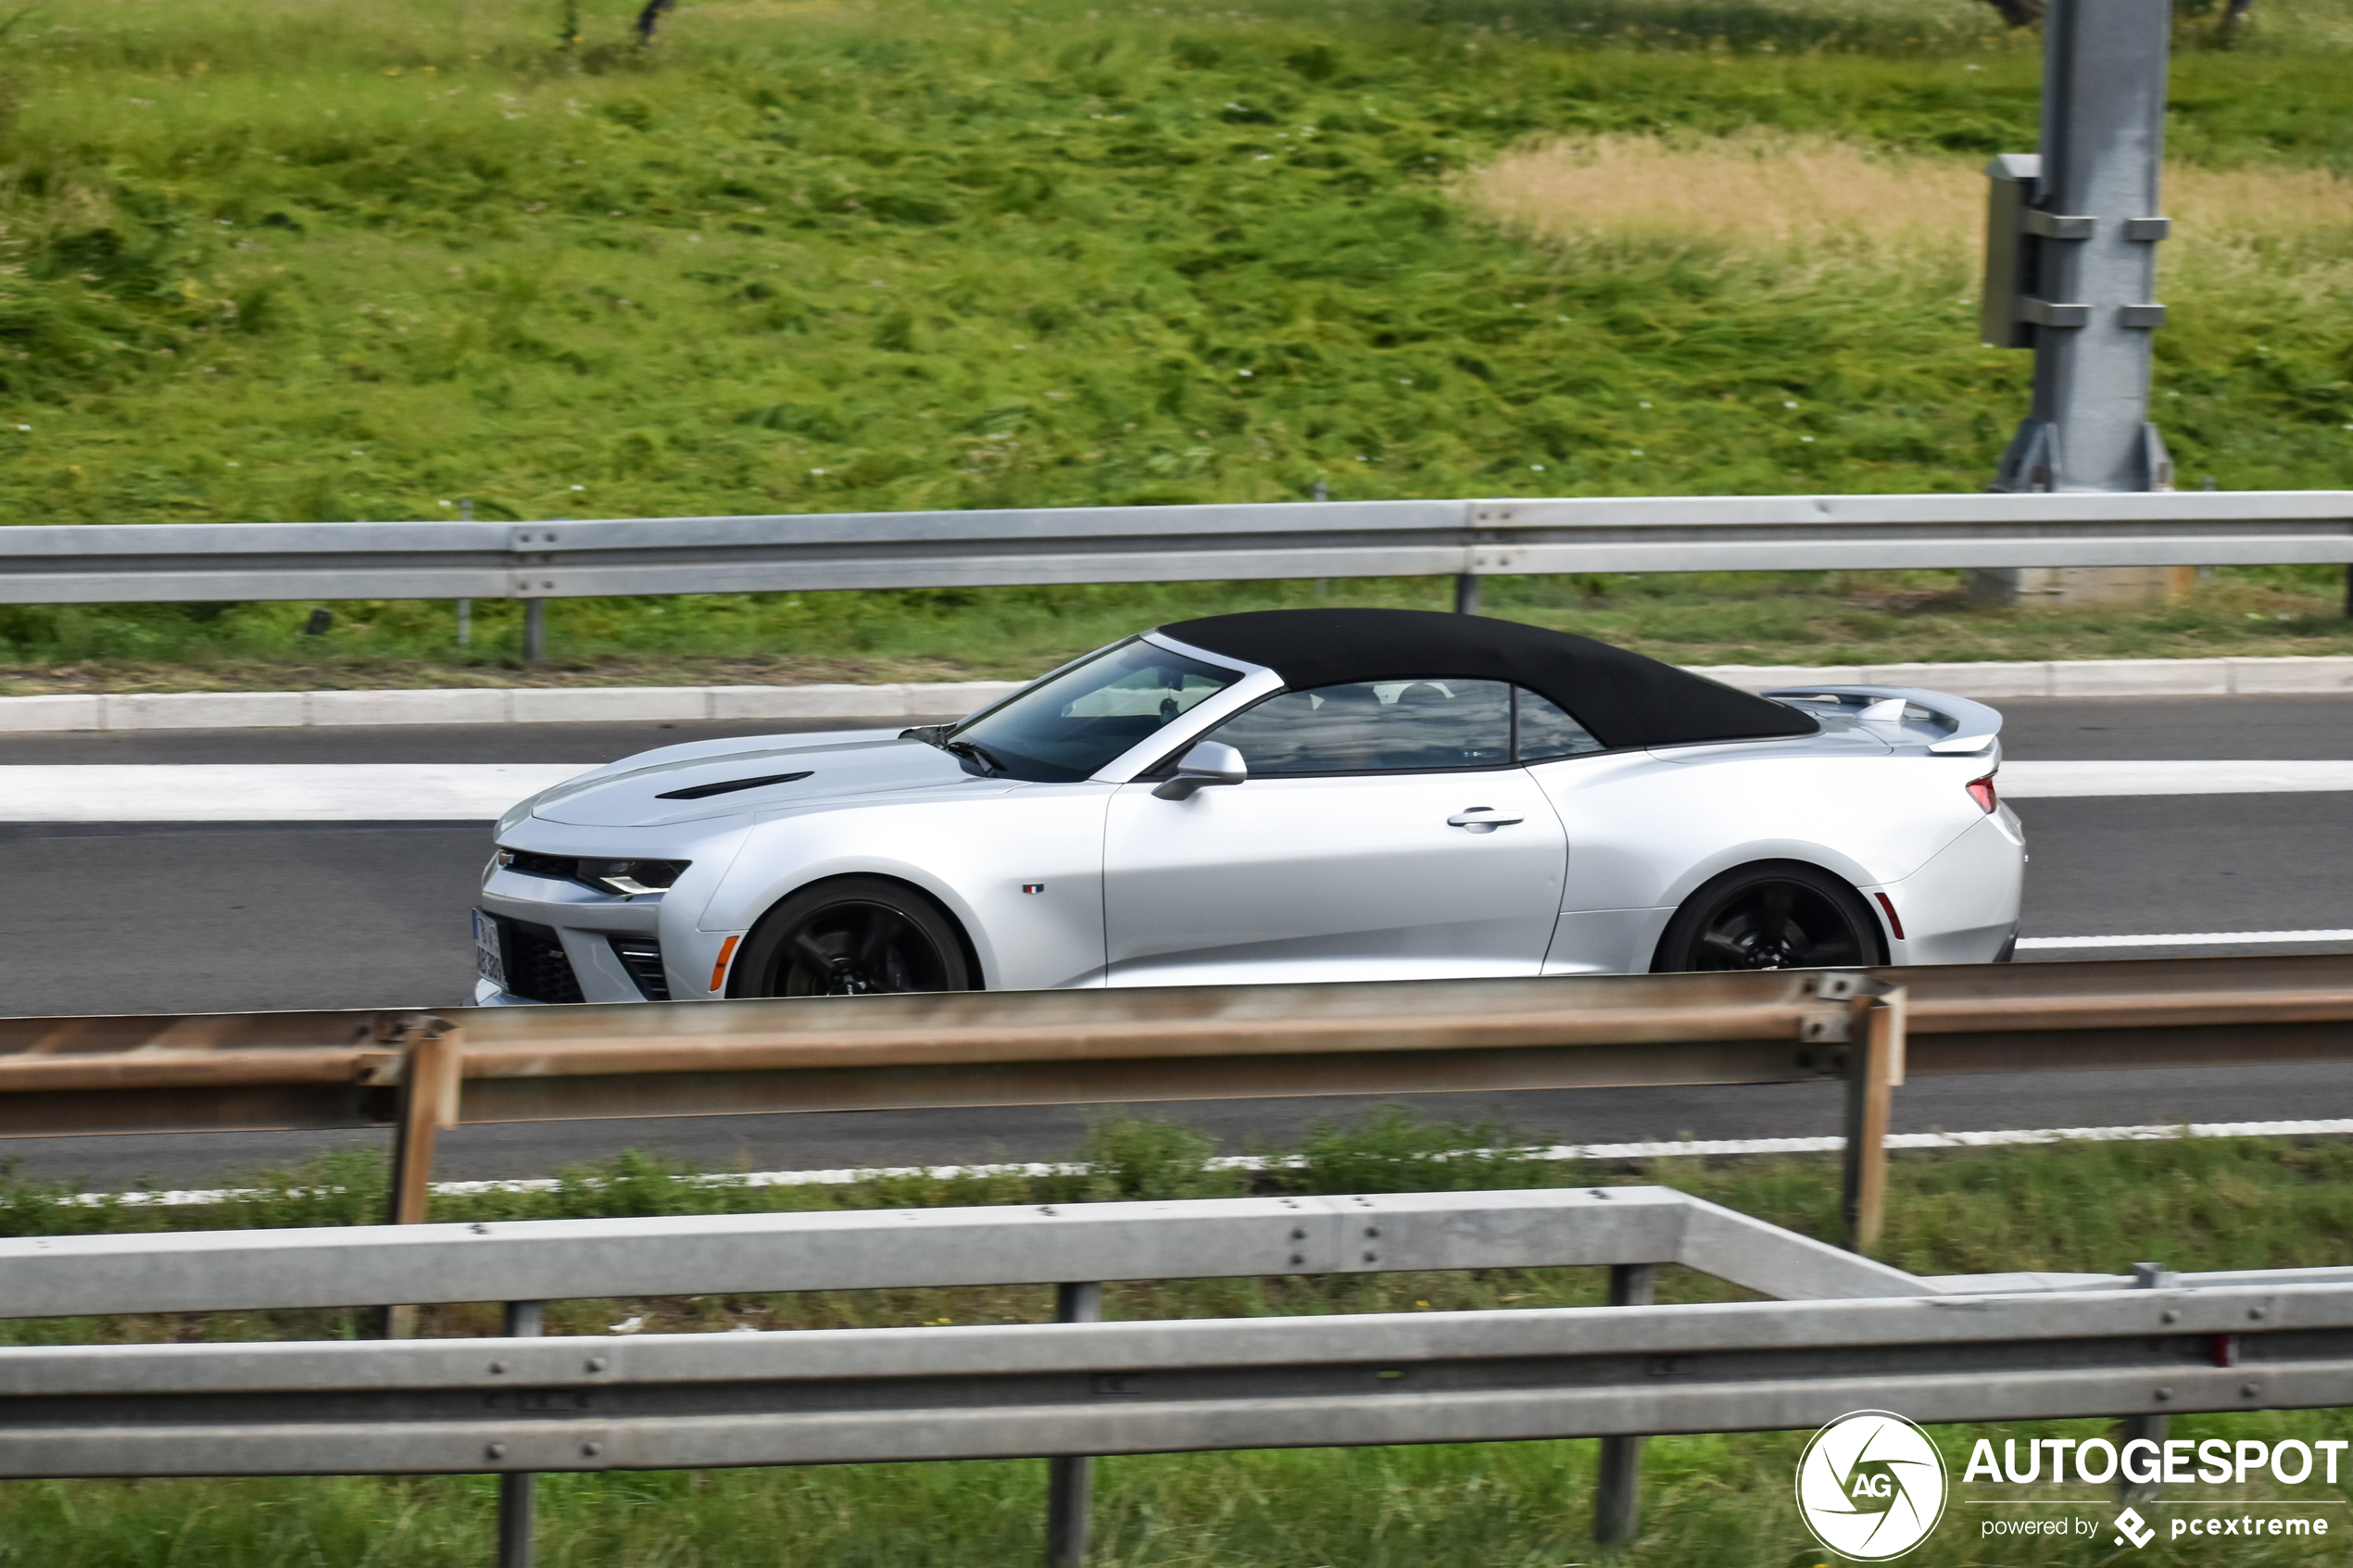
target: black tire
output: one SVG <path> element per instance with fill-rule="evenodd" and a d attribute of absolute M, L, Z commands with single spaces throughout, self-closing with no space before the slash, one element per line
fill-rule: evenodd
<path fill-rule="evenodd" d="M 793 894 L 770 909 L 752 929 L 730 971 L 726 994 L 733 998 L 971 990 L 975 972 L 957 924 L 930 897 L 903 884 L 875 876 L 850 876 L 824 882 Z"/>
<path fill-rule="evenodd" d="M 1739 868 L 1704 884 L 1676 912 L 1660 939 L 1652 972 L 1865 966 L 1887 961 L 1878 922 L 1858 894 L 1838 877 L 1801 862 L 1774 860 Z"/>

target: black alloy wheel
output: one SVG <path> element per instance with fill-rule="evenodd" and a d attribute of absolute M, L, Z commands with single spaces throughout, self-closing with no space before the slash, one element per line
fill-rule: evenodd
<path fill-rule="evenodd" d="M 1652 969 L 1654 972 L 1853 967 L 1886 961 L 1877 921 L 1857 894 L 1835 876 L 1799 862 L 1767 862 L 1727 872 L 1701 887 L 1677 912 L 1663 934 Z"/>
<path fill-rule="evenodd" d="M 948 916 L 927 897 L 906 885 L 877 877 L 848 877 L 806 888 L 777 904 L 753 929 L 731 969 L 726 993 L 735 998 L 866 995 L 969 990 L 972 972 L 959 933 Z"/>

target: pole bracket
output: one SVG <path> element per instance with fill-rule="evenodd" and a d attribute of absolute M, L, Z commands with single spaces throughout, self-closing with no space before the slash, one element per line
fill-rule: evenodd
<path fill-rule="evenodd" d="M 2020 319 L 2034 325 L 2050 328 L 2081 328 L 2089 325 L 2090 306 L 2078 303 L 2055 303 L 2027 295 L 2019 301 Z"/>
<path fill-rule="evenodd" d="M 2170 238 L 2171 221 L 2169 217 L 2156 216 L 2125 220 L 2123 236 L 2128 241 L 2141 243 L 2157 243 Z"/>
<path fill-rule="evenodd" d="M 2044 238 L 2058 240 L 2087 240 L 2093 237 L 2095 220 L 2090 216 L 2061 216 L 2029 207 L 2020 214 L 2021 228 L 2026 233 Z"/>
<path fill-rule="evenodd" d="M 2129 303 L 2119 306 L 2119 324 L 2124 327 L 2137 329 L 2156 329 L 2165 324 L 2167 307 L 2160 303 Z"/>

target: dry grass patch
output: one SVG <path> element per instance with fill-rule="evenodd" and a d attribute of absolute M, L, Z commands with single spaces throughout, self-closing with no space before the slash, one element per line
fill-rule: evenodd
<path fill-rule="evenodd" d="M 1982 246 L 1985 189 L 1982 160 L 1932 158 L 1887 153 L 1828 137 L 1790 137 L 1754 132 L 1723 138 L 1678 140 L 1638 135 L 1540 139 L 1518 146 L 1461 178 L 1457 192 L 1470 206 L 1506 228 L 1551 242 L 1650 245 L 1696 242 L 1755 253 L 1848 252 L 1865 259 L 1975 252 Z M 2186 261 L 2208 252 L 2288 244 L 2301 251 L 2343 253 L 2353 239 L 2353 182 L 2324 169 L 2261 167 L 2222 170 L 2176 164 L 2166 169 L 2164 206 L 2177 220 L 2175 258 Z"/>

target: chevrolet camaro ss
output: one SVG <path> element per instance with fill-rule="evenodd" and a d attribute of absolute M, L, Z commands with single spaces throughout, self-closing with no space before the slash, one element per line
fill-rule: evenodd
<path fill-rule="evenodd" d="M 1495 619 L 1401 610 L 1325 609 L 1240 613 L 1173 623 L 1086 655 L 955 724 L 697 742 L 645 752 L 573 778 L 517 805 L 500 820 L 474 918 L 482 1003 L 686 999 L 946 990 L 1410 979 L 2004 960 L 2015 945 L 2025 852 L 2020 822 L 1996 797 L 2000 714 L 1960 697 L 1906 688 L 1819 685 L 1755 696 L 1595 641 Z"/>

